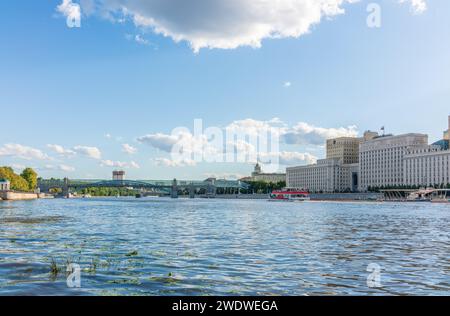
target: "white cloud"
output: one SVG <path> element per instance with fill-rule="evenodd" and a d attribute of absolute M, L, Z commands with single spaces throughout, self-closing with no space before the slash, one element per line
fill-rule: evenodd
<path fill-rule="evenodd" d="M 70 172 L 74 172 L 75 170 L 75 168 L 74 167 L 62 164 L 58 166 L 61 171 Z"/>
<path fill-rule="evenodd" d="M 131 169 L 138 169 L 140 168 L 139 164 L 133 161 L 129 162 L 125 162 L 108 160 L 102 160 L 101 162 L 101 166 L 104 167 L 124 168 Z"/>
<path fill-rule="evenodd" d="M 83 155 L 93 159 L 100 160 L 102 155 L 100 150 L 96 147 L 82 146 L 77 146 L 72 149 L 78 154 Z"/>
<path fill-rule="evenodd" d="M 26 167 L 25 165 L 19 164 L 13 163 L 15 164 L 11 164 L 11 166 L 14 170 L 17 173 L 21 173 Z"/>
<path fill-rule="evenodd" d="M 278 154 L 279 156 L 279 160 L 281 165 L 289 166 L 307 164 L 312 164 L 316 163 L 318 158 L 315 156 L 309 153 L 289 152 L 283 151 Z"/>
<path fill-rule="evenodd" d="M 57 11 L 63 15 L 71 20 L 79 21 L 81 18 L 81 9 L 79 4 L 71 2 L 73 1 L 71 0 L 63 0 L 61 4 L 57 6 Z"/>
<path fill-rule="evenodd" d="M 171 152 L 173 146 L 177 143 L 179 138 L 176 136 L 172 135 L 168 135 L 160 133 L 156 133 L 158 134 L 151 134 L 140 137 L 137 140 L 142 143 L 146 144 L 163 151 L 167 152 Z"/>
<path fill-rule="evenodd" d="M 284 83 L 284 87 L 287 88 L 291 87 L 292 85 L 292 83 L 288 81 Z"/>
<path fill-rule="evenodd" d="M 257 120 L 249 118 L 247 119 L 234 121 L 224 128 L 229 132 L 236 134 L 257 135 L 261 135 L 261 133 L 271 133 L 274 135 L 278 135 L 282 133 L 286 129 L 287 125 L 282 121 L 278 118 L 274 118 L 270 120 L 266 121 Z"/>
<path fill-rule="evenodd" d="M 128 154 L 132 155 L 137 153 L 138 149 L 128 144 L 122 144 L 122 151 Z"/>
<path fill-rule="evenodd" d="M 206 135 L 194 135 L 186 130 L 174 135 L 168 135 L 159 133 L 140 137 L 138 140 L 160 150 L 172 154 L 172 159 L 160 158 L 155 160 L 157 165 L 173 167 L 188 166 L 194 166 L 196 162 L 220 162 L 229 161 L 255 163 L 259 159 L 264 163 L 278 164 L 289 166 L 294 165 L 311 164 L 317 162 L 317 157 L 307 152 L 293 152 L 280 150 L 281 144 L 294 145 L 307 145 L 314 149 L 324 145 L 327 139 L 344 136 L 357 137 L 358 131 L 356 126 L 333 128 L 318 127 L 307 123 L 301 122 L 291 127 L 286 123 L 277 118 L 263 121 L 253 119 L 237 120 L 222 128 L 224 139 L 227 144 L 209 142 Z M 256 144 L 254 136 L 260 137 L 269 131 L 272 133 L 271 144 L 266 148 L 260 148 L 261 144 Z M 279 145 L 274 145 L 273 140 L 279 139 Z M 181 157 L 177 155 L 179 150 L 183 152 Z M 236 134 L 240 137 L 235 138 Z M 231 135 L 233 138 L 228 139 Z"/>
<path fill-rule="evenodd" d="M 61 155 L 64 156 L 72 156 L 76 154 L 75 151 L 68 149 L 66 149 L 62 146 L 54 144 L 48 144 L 47 147 L 56 153 Z"/>
<path fill-rule="evenodd" d="M 41 151 L 41 150 L 26 146 L 18 144 L 6 144 L 2 147 L 0 147 L 0 156 L 8 156 L 15 157 L 26 160 L 34 160 L 32 159 L 41 160 L 52 160 L 49 156 Z"/>
<path fill-rule="evenodd" d="M 323 145 L 327 139 L 339 137 L 355 137 L 359 134 L 356 126 L 343 127 L 337 128 L 328 128 L 318 127 L 304 122 L 300 122 L 292 128 L 286 130 L 282 136 L 284 142 L 288 144 L 305 145 Z"/>
<path fill-rule="evenodd" d="M 224 179 L 229 180 L 236 180 L 241 179 L 249 175 L 247 175 L 236 173 L 205 173 L 204 176 L 206 178 Z"/>
<path fill-rule="evenodd" d="M 196 166 L 196 162 L 193 160 L 186 159 L 184 160 L 173 160 L 165 158 L 158 158 L 154 159 L 154 161 L 157 166 L 172 167 L 181 167 L 192 166 Z"/>
<path fill-rule="evenodd" d="M 36 168 L 37 170 L 50 171 L 57 171 L 70 172 L 74 172 L 75 170 L 75 168 L 74 167 L 62 164 L 58 165 L 46 164 L 48 165 L 46 165 L 42 167 L 38 167 Z"/>
<path fill-rule="evenodd" d="M 410 3 L 413 13 L 418 14 L 420 14 L 426 11 L 427 9 L 427 4 L 425 0 L 400 0 L 400 3 Z"/>
<path fill-rule="evenodd" d="M 263 39 L 284 38 L 298 38 L 310 32 L 312 27 L 320 23 L 324 18 L 328 19 L 345 13 L 345 6 L 352 3 L 359 2 L 357 0 L 222 0 L 103 0 L 84 0 L 87 4 L 82 4 L 82 8 L 86 15 L 91 14 L 94 9 L 98 10 L 99 15 L 112 21 L 122 23 L 126 20 L 131 20 L 137 27 L 151 30 L 155 33 L 171 38 L 176 42 L 187 41 L 196 53 L 203 48 L 234 49 L 241 46 L 260 47 Z M 80 14 L 72 1 L 64 0 L 57 10 L 68 16 L 75 16 Z M 407 1 L 416 13 L 420 13 L 426 10 L 426 0 L 394 0 L 402 3 Z M 139 42 L 142 38 L 134 38 Z"/>
<path fill-rule="evenodd" d="M 143 45 L 148 45 L 151 43 L 148 40 L 141 36 L 142 35 L 136 34 L 138 35 L 135 35 L 134 39 L 136 43 Z"/>

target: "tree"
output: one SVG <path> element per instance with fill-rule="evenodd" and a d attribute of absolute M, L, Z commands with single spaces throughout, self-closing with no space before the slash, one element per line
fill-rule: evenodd
<path fill-rule="evenodd" d="M 31 191 L 36 189 L 37 185 L 37 180 L 38 176 L 36 172 L 32 169 L 31 168 L 28 168 L 24 169 L 21 175 L 21 176 L 28 184 L 28 189 Z"/>
<path fill-rule="evenodd" d="M 0 177 L 1 179 L 5 179 L 10 181 L 11 187 L 12 190 L 21 191 L 27 191 L 29 190 L 29 186 L 26 180 L 24 179 L 20 176 L 14 173 L 13 169 L 10 167 L 0 167 Z"/>

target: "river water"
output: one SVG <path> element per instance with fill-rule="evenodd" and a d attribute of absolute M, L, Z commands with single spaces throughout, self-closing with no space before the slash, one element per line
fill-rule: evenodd
<path fill-rule="evenodd" d="M 368 295 L 450 295 L 450 205 L 377 203 L 280 203 L 248 200 L 122 199 L 42 200 L 23 202 L 0 202 L 0 295 Z M 67 264 L 78 264 L 81 270 L 79 275 L 66 272 Z M 73 286 L 80 279 L 80 288 L 67 287 L 68 274 Z"/>

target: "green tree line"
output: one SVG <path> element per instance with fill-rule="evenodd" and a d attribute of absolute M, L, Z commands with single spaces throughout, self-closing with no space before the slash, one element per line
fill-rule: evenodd
<path fill-rule="evenodd" d="M 246 181 L 246 183 L 250 185 L 250 187 L 247 193 L 256 193 L 263 194 L 270 193 L 275 190 L 280 190 L 286 187 L 286 183 L 285 181 L 281 181 L 276 183 L 271 182 L 259 181 Z"/>
<path fill-rule="evenodd" d="M 12 190 L 19 191 L 30 192 L 34 191 L 37 187 L 37 182 L 38 176 L 36 172 L 32 168 L 28 168 L 24 169 L 20 175 L 16 174 L 12 168 L 7 166 L 3 167 L 0 167 L 0 179 L 4 179 L 10 181 L 11 187 Z"/>
<path fill-rule="evenodd" d="M 112 188 L 104 187 L 98 188 L 92 187 L 94 188 L 88 188 L 82 189 L 77 191 L 78 194 L 85 195 L 89 195 L 95 197 L 100 197 L 123 196 L 135 196 L 138 192 L 139 191 L 129 189 L 127 188 Z"/>

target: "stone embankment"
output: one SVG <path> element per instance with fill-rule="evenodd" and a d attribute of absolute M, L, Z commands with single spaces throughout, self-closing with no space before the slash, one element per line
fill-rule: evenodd
<path fill-rule="evenodd" d="M 23 200 L 32 200 L 40 198 L 49 198 L 49 196 L 45 194 L 29 193 L 25 192 L 5 191 L 1 191 L 0 194 L 0 200 L 12 201 Z"/>

